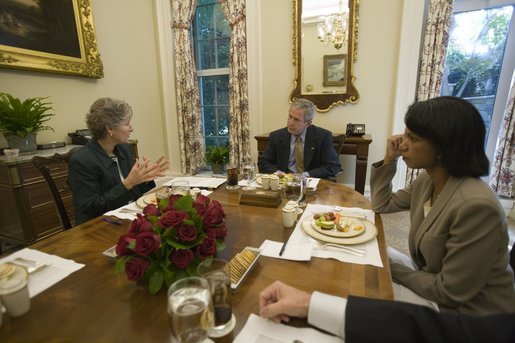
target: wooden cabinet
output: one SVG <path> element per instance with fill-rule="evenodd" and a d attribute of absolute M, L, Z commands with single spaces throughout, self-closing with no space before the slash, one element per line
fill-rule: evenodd
<path fill-rule="evenodd" d="M 51 193 L 45 181 L 38 170 L 33 166 L 31 160 L 33 156 L 50 156 L 56 153 L 64 153 L 78 145 L 69 145 L 61 148 L 42 150 L 32 154 L 20 156 L 14 159 L 9 159 L 4 156 L 0 156 L 0 240 L 8 241 L 26 245 L 40 240 L 63 230 Z M 72 195 L 67 183 L 68 170 L 67 163 L 56 163 L 51 169 L 51 173 L 56 183 L 73 225 L 75 219 L 73 207 Z M 134 156 L 138 157 L 137 148 L 137 141 L 131 141 Z"/>
<path fill-rule="evenodd" d="M 333 133 L 333 141 L 335 149 L 339 154 L 356 156 L 355 179 L 355 190 L 363 194 L 364 194 L 368 157 L 369 151 L 369 146 L 372 142 L 372 137 L 368 134 L 353 137 L 338 133 Z M 265 133 L 254 137 L 256 139 L 257 143 L 258 156 L 264 151 L 268 143 L 269 137 L 269 133 Z"/>

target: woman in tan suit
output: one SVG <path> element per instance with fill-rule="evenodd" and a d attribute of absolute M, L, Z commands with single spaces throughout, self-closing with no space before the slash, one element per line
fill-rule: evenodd
<path fill-rule="evenodd" d="M 437 304 L 440 310 L 470 314 L 481 315 L 515 311 L 515 300 L 513 272 L 509 264 L 508 238 L 505 214 L 495 194 L 479 177 L 489 174 L 489 163 L 484 151 L 485 127 L 481 116 L 474 106 L 462 99 L 451 97 L 440 97 L 412 104 L 405 115 L 406 128 L 403 135 L 394 135 L 388 139 L 384 160 L 374 164 L 371 173 L 372 206 L 375 212 L 386 213 L 410 209 L 411 225 L 409 236 L 409 247 L 414 269 L 393 261 L 391 265 L 393 279 L 419 296 Z M 409 168 L 426 169 L 406 188 L 393 193 L 391 182 L 396 172 L 397 160 L 401 156 Z"/>

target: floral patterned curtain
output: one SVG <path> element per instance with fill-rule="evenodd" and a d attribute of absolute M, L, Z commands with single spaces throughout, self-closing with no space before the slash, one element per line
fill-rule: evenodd
<path fill-rule="evenodd" d="M 179 129 L 179 138 L 181 162 L 181 172 L 187 174 L 193 174 L 199 171 L 205 164 L 205 158 L 203 153 L 197 153 L 204 150 L 204 142 L 202 128 L 202 120 L 200 110 L 200 102 L 199 89 L 189 30 L 196 8 L 197 0 L 171 0 L 173 17 L 172 28 L 174 36 L 175 48 L 175 66 L 177 110 Z"/>
<path fill-rule="evenodd" d="M 439 96 L 444 70 L 445 60 L 453 12 L 453 0 L 430 0 L 428 12 L 428 16 L 425 27 L 423 47 L 417 85 L 417 92 L 415 101 L 422 101 Z M 421 170 L 408 168 L 406 178 L 406 185 L 409 185 L 418 175 Z"/>
<path fill-rule="evenodd" d="M 223 11 L 232 29 L 231 35 L 230 54 L 230 71 L 229 75 L 230 89 L 230 163 L 236 165 L 242 164 L 241 162 L 250 160 L 250 141 L 249 118 L 248 95 L 247 58 L 246 39 L 246 18 L 245 14 L 246 6 L 246 0 L 220 0 Z"/>
<path fill-rule="evenodd" d="M 500 196 L 501 196 L 514 198 L 513 185 L 515 173 L 514 171 L 515 165 L 512 165 L 513 161 L 515 158 L 515 117 L 514 109 L 515 105 L 515 72 L 512 77 L 510 91 L 503 118 L 502 125 L 500 129 L 493 162 L 490 179 L 490 187 Z"/>

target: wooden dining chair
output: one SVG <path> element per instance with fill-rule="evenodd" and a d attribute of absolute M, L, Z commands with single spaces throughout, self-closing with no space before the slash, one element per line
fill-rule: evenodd
<path fill-rule="evenodd" d="M 34 166 L 40 171 L 48 186 L 51 192 L 59 217 L 64 230 L 71 228 L 72 226 L 68 213 L 61 196 L 61 193 L 56 184 L 52 170 L 56 165 L 60 165 L 63 163 L 67 164 L 74 152 L 81 147 L 76 147 L 63 154 L 56 153 L 52 156 L 45 157 L 41 156 L 34 156 L 31 161 Z"/>
<path fill-rule="evenodd" d="M 342 152 L 345 141 L 345 134 L 340 134 L 338 135 L 333 137 L 333 141 L 337 155 L 339 156 Z M 341 170 L 334 176 L 327 179 L 330 181 L 337 182 L 337 176 L 343 173 L 343 169 L 339 169 Z"/>

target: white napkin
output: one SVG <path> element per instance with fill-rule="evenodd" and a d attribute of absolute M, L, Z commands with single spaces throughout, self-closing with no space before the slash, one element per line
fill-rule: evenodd
<path fill-rule="evenodd" d="M 45 263 L 47 266 L 36 271 L 29 275 L 29 282 L 28 284 L 29 294 L 31 298 L 35 296 L 79 269 L 85 266 L 84 264 L 77 263 L 72 260 L 62 258 L 58 256 L 45 253 L 34 249 L 25 248 L 7 256 L 4 258 L 0 259 L 0 264 L 2 264 L 13 260 L 19 257 L 26 259 Z"/>
<path fill-rule="evenodd" d="M 285 248 L 282 255 L 279 255 L 284 243 L 270 240 L 265 240 L 260 247 L 261 255 L 266 256 L 283 259 L 301 261 L 308 261 L 311 259 L 312 251 L 312 245 L 311 243 L 288 246 L 289 250 Z"/>
<path fill-rule="evenodd" d="M 314 213 L 326 212 L 338 210 L 344 213 L 365 215 L 368 221 L 375 223 L 375 215 L 373 211 L 359 208 L 350 208 L 326 205 L 320 205 L 308 204 L 303 214 L 296 225 L 295 229 L 290 237 L 285 250 L 286 254 L 290 246 L 300 245 L 309 243 L 313 246 L 312 256 L 324 258 L 333 258 L 344 262 L 373 265 L 379 267 L 383 267 L 376 238 L 368 242 L 361 244 L 353 245 L 350 247 L 366 250 L 366 256 L 356 256 L 345 253 L 345 252 L 332 249 L 326 250 L 316 249 L 315 244 L 316 240 L 306 234 L 302 226 L 302 222 Z"/>
<path fill-rule="evenodd" d="M 272 320 L 262 318 L 254 314 L 251 313 L 244 327 L 235 338 L 234 343 L 290 343 L 296 340 L 302 341 L 304 343 L 342 343 L 344 340 L 338 337 L 323 333 L 312 328 L 299 328 L 273 322 Z"/>
<path fill-rule="evenodd" d="M 319 178 L 308 177 L 307 180 L 307 188 L 312 189 L 316 189 L 318 184 L 321 179 Z"/>

